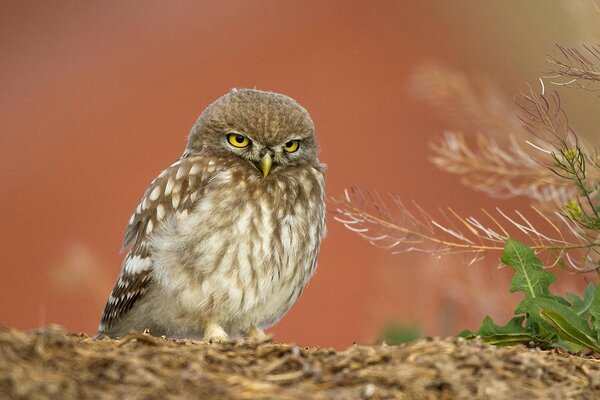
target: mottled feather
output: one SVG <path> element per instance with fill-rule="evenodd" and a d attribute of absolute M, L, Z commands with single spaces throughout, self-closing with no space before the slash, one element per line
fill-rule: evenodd
<path fill-rule="evenodd" d="M 152 265 L 147 242 L 148 238 L 167 216 L 175 212 L 189 211 L 193 206 L 195 200 L 201 196 L 203 186 L 216 170 L 204 156 L 189 157 L 185 155 L 159 174 L 151 183 L 144 194 L 126 229 L 122 249 L 131 248 L 124 260 L 120 274 L 105 307 L 100 324 L 99 333 L 109 329 L 123 317 L 144 294 L 152 281 L 151 274 Z M 174 198 L 179 199 L 174 202 Z"/>
<path fill-rule="evenodd" d="M 317 160 L 318 147 L 312 121 L 307 111 L 289 96 L 250 89 L 232 90 L 207 107 L 192 127 L 186 149 L 181 158 L 164 171 L 150 184 L 128 224 L 122 248 L 130 248 L 101 320 L 99 333 L 119 338 L 131 330 L 142 331 L 148 328 L 154 334 L 175 337 L 202 337 L 219 341 L 232 334 L 261 335 L 263 329 L 277 322 L 296 301 L 315 269 L 318 250 L 325 233 L 325 217 L 324 166 Z M 239 137 L 239 146 L 230 139 Z"/>

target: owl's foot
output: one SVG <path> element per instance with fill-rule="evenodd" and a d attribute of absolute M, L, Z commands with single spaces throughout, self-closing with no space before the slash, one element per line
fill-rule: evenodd
<path fill-rule="evenodd" d="M 221 326 L 215 323 L 208 323 L 204 331 L 204 339 L 212 343 L 218 343 L 223 342 L 229 340 L 228 336 Z"/>
<path fill-rule="evenodd" d="M 249 338 L 254 339 L 258 339 L 258 340 L 267 338 L 267 335 L 257 326 L 252 326 L 246 333 Z"/>
<path fill-rule="evenodd" d="M 257 326 L 252 326 L 246 333 L 247 336 L 249 340 L 260 342 L 270 342 L 272 338 L 271 337 L 271 336 L 264 333 L 262 329 L 261 329 Z"/>

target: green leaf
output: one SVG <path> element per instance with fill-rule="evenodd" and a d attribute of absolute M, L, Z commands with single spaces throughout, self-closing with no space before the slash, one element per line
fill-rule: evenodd
<path fill-rule="evenodd" d="M 480 337 L 486 342 L 497 345 L 512 345 L 532 341 L 544 347 L 559 347 L 575 353 L 586 347 L 600 353 L 600 286 L 588 285 L 581 296 L 567 293 L 567 299 L 550 293 L 550 285 L 557 279 L 556 275 L 544 270 L 542 263 L 536 256 L 532 249 L 513 239 L 508 239 L 501 259 L 503 263 L 513 268 L 515 273 L 511 282 L 510 292 L 523 291 L 526 298 L 515 308 L 515 316 L 504 326 L 498 326 L 488 316 L 484 319 L 478 332 L 464 331 L 459 335 L 468 338 Z"/>
<path fill-rule="evenodd" d="M 383 329 L 380 335 L 379 341 L 382 341 L 390 345 L 394 345 L 411 342 L 423 336 L 422 330 L 419 326 L 412 324 L 387 324 Z"/>
<path fill-rule="evenodd" d="M 475 333 L 468 329 L 466 329 L 457 334 L 457 337 L 459 337 L 467 339 L 473 339 L 477 337 L 476 333 Z"/>
<path fill-rule="evenodd" d="M 524 316 L 514 317 L 504 326 L 500 326 L 494 323 L 488 315 L 483 321 L 481 327 L 476 335 L 481 337 L 483 341 L 494 345 L 503 346 L 527 343 L 534 339 L 533 332 L 523 327 Z"/>
<path fill-rule="evenodd" d="M 590 309 L 590 314 L 592 317 L 592 322 L 594 329 L 596 333 L 596 339 L 600 342 L 600 284 L 596 286 L 594 293 L 594 297 L 591 304 Z"/>
<path fill-rule="evenodd" d="M 565 340 L 596 351 L 600 351 L 600 345 L 597 340 L 597 335 L 589 326 L 586 320 L 580 317 L 570 308 L 558 302 L 551 298 L 537 298 L 535 299 L 527 299 L 522 302 L 523 308 L 527 309 L 531 318 L 539 317 L 554 328 L 559 337 Z"/>
<path fill-rule="evenodd" d="M 590 311 L 593 301 L 595 297 L 595 286 L 590 283 L 584 291 L 583 295 L 583 299 L 576 295 L 571 293 L 567 293 L 567 298 L 572 307 L 573 311 L 578 315 L 584 318 L 586 318 Z"/>
<path fill-rule="evenodd" d="M 549 285 L 557 279 L 556 275 L 543 270 L 542 263 L 535 255 L 532 249 L 514 239 L 509 238 L 506 243 L 501 259 L 502 263 L 512 267 L 516 271 L 511 283 L 510 292 L 524 291 L 526 299 L 539 297 L 545 295 L 550 295 L 549 289 Z"/>
<path fill-rule="evenodd" d="M 592 349 L 597 352 L 600 352 L 600 345 L 596 340 L 594 332 L 588 333 L 590 332 L 580 330 L 566 314 L 557 313 L 551 310 L 542 310 L 540 313 L 542 317 L 555 327 L 559 336 L 564 340 L 586 348 Z"/>
<path fill-rule="evenodd" d="M 584 347 L 578 344 L 568 341 L 559 338 L 559 339 L 552 343 L 551 342 L 552 347 L 557 348 L 561 348 L 568 351 L 568 352 L 575 353 L 581 352 L 584 348 Z"/>
<path fill-rule="evenodd" d="M 539 310 L 535 310 L 536 315 L 532 315 L 528 313 L 526 319 L 525 328 L 533 332 L 534 332 L 535 340 L 538 342 L 545 342 L 550 343 L 558 338 L 556 331 L 553 326 L 546 322 L 539 314 Z"/>

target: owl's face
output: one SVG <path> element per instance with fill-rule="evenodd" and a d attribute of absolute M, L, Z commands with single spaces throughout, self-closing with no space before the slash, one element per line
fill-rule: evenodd
<path fill-rule="evenodd" d="M 237 160 L 256 169 L 256 173 L 265 177 L 288 169 L 292 166 L 304 166 L 317 164 L 317 145 L 314 132 L 314 126 L 308 112 L 289 96 L 259 90 L 237 89 L 218 99 L 204 111 L 192 129 L 186 150 L 191 154 L 204 154 Z"/>

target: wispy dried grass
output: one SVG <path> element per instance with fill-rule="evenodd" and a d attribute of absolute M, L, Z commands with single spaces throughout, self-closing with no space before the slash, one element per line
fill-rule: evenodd
<path fill-rule="evenodd" d="M 120 340 L 94 340 L 82 335 L 67 334 L 55 327 L 26 333 L 0 327 L 0 392 L 6 399 L 79 399 L 83 398 L 118 399 L 266 399 L 286 400 L 458 398 L 472 398 L 474 393 L 485 393 L 488 399 L 521 398 L 533 399 L 562 398 L 597 398 L 600 392 L 595 380 L 600 372 L 600 364 L 591 358 L 515 346 L 500 348 L 484 344 L 479 340 L 466 341 L 458 338 L 422 339 L 403 346 L 354 346 L 342 351 L 325 348 L 305 348 L 294 345 L 245 341 L 214 343 L 190 340 L 174 340 L 133 333 Z"/>
<path fill-rule="evenodd" d="M 584 45 L 579 48 L 571 48 L 560 45 L 557 45 L 553 53 L 547 55 L 547 62 L 552 65 L 552 68 L 544 77 L 550 80 L 550 82 L 556 85 L 583 89 L 585 90 L 596 91 L 600 90 L 600 44 L 594 45 Z"/>
<path fill-rule="evenodd" d="M 99 306 L 104 306 L 106 299 L 106 295 L 112 287 L 112 282 L 113 278 L 110 274 L 111 269 L 104 264 L 91 246 L 85 243 L 75 242 L 70 244 L 64 250 L 63 256 L 51 264 L 48 270 L 48 279 L 53 288 L 66 296 L 80 296 L 85 298 L 89 301 L 95 303 Z"/>
<path fill-rule="evenodd" d="M 553 173 L 548 167 L 553 161 L 552 152 L 559 152 L 562 144 L 558 138 L 561 132 L 570 144 L 576 137 L 569 125 L 558 94 L 554 93 L 549 96 L 541 93 L 538 98 L 534 90 L 521 96 L 517 103 L 488 81 L 479 85 L 463 74 L 438 66 L 425 66 L 418 72 L 412 82 L 413 90 L 422 98 L 433 105 L 437 111 L 462 129 L 448 131 L 439 139 L 431 143 L 433 154 L 431 161 L 443 170 L 460 175 L 462 184 L 495 198 L 509 198 L 523 195 L 534 200 L 538 209 L 559 208 L 574 197 L 576 190 L 570 183 Z M 543 123 L 548 123 L 555 131 L 551 141 L 543 129 Z M 600 173 L 589 174 L 588 179 L 600 179 Z M 577 144 L 588 152 L 591 147 L 582 142 Z"/>
<path fill-rule="evenodd" d="M 548 154 L 541 153 L 533 143 L 526 147 L 512 135 L 508 135 L 508 142 L 503 146 L 495 139 L 480 133 L 474 135 L 474 140 L 469 140 L 462 132 L 446 132 L 441 139 L 431 143 L 433 154 L 431 161 L 441 169 L 461 176 L 461 181 L 465 186 L 487 194 L 492 197 L 504 199 L 519 196 L 529 197 L 541 205 L 549 203 L 556 205 L 562 205 L 572 198 L 574 190 L 570 184 L 553 173 L 539 159 L 547 158 Z M 532 149 L 539 153 L 537 161 L 532 153 Z"/>
<path fill-rule="evenodd" d="M 507 133 L 516 133 L 522 130 L 520 121 L 517 116 L 518 107 L 491 81 L 484 77 L 473 79 L 464 73 L 454 71 L 440 65 L 430 64 L 423 66 L 416 71 L 411 80 L 410 87 L 413 93 L 419 98 L 433 106 L 435 113 L 457 129 L 469 131 L 484 132 L 487 137 L 494 137 L 499 140 L 504 140 Z"/>
<path fill-rule="evenodd" d="M 557 92 L 546 94 L 543 79 L 540 93 L 533 90 L 519 96 L 516 102 L 510 100 L 491 84 L 478 85 L 464 75 L 439 67 L 428 66 L 419 71 L 413 81 L 413 89 L 467 131 L 474 134 L 469 137 L 461 131 L 446 132 L 442 138 L 431 145 L 434 154 L 431 161 L 443 170 L 460 175 L 462 184 L 496 198 L 524 196 L 533 200 L 528 211 L 479 210 L 480 217 L 460 215 L 450 207 L 438 211 L 435 217 L 414 203 L 407 206 L 396 196 L 390 195 L 384 199 L 376 193 L 363 192 L 355 188 L 346 191 L 336 202 L 336 219 L 378 247 L 390 249 L 394 252 L 421 251 L 439 254 L 469 254 L 471 262 L 479 261 L 488 252 L 502 250 L 507 237 L 516 237 L 526 241 L 536 252 L 545 254 L 548 265 L 561 264 L 578 271 L 589 271 L 600 266 L 598 211 L 596 206 L 600 179 L 599 157 L 593 146 L 584 143 L 576 134 L 570 123 Z M 596 47 L 583 47 L 586 51 L 596 57 L 594 61 L 584 58 L 580 52 L 559 47 L 565 67 L 557 72 L 557 76 L 568 77 L 572 75 L 578 79 L 593 82 L 600 80 L 596 61 L 600 61 L 600 53 Z M 555 57 L 549 61 L 555 65 L 562 58 Z"/>
<path fill-rule="evenodd" d="M 441 256 L 451 254 L 461 254 L 469 256 L 471 264 L 481 260 L 490 252 L 499 252 L 503 250 L 505 241 L 510 237 L 519 237 L 529 242 L 534 250 L 545 254 L 549 267 L 562 261 L 573 270 L 586 271 L 589 264 L 598 262 L 600 255 L 597 248 L 600 244 L 600 239 L 582 229 L 575 221 L 559 211 L 549 215 L 532 205 L 527 213 L 519 211 L 506 212 L 499 208 L 491 212 L 484 209 L 479 210 L 481 217 L 468 216 L 463 217 L 450 207 L 437 210 L 435 217 L 414 202 L 409 205 L 404 204 L 397 196 L 389 195 L 384 200 L 379 194 L 372 192 L 364 192 L 352 187 L 340 198 L 334 199 L 336 206 L 334 218 L 375 246 L 390 250 L 395 254 L 412 251 L 431 253 Z"/>

